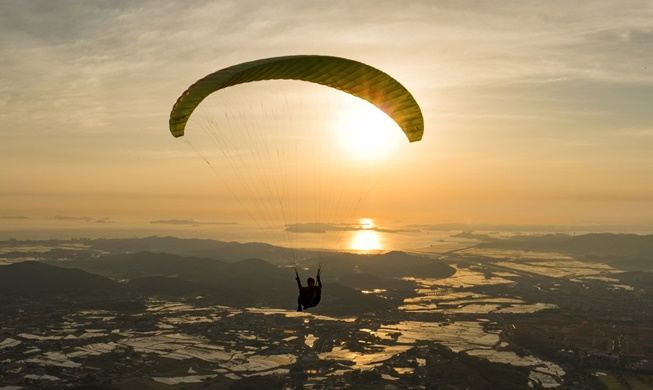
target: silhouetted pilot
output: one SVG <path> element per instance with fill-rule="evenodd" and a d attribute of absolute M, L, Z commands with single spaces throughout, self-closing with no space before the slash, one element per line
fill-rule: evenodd
<path fill-rule="evenodd" d="M 319 269 L 316 277 L 319 284 L 315 285 L 315 280 L 311 277 L 308 278 L 307 281 L 308 286 L 305 287 L 301 285 L 301 282 L 296 270 L 296 279 L 299 290 L 298 303 L 297 311 L 300 312 L 305 309 L 317 306 L 319 304 L 321 297 L 321 292 L 322 284 L 320 278 L 320 271 Z"/>

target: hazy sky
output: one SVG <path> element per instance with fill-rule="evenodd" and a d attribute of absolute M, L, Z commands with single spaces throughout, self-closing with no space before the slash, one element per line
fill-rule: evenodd
<path fill-rule="evenodd" d="M 403 83 L 420 103 L 426 121 L 425 138 L 395 160 L 359 215 L 409 223 L 461 222 L 576 225 L 589 224 L 653 224 L 653 1 L 638 1 L 340 1 L 248 1 L 63 1 L 1 0 L 0 13 L 0 217 L 25 216 L 31 218 L 58 216 L 104 218 L 113 221 L 175 219 L 229 221 L 236 218 L 215 204 L 227 196 L 205 182 L 212 174 L 187 145 L 168 132 L 168 115 L 176 97 L 194 81 L 223 67 L 254 59 L 294 54 L 325 54 L 355 59 L 382 69 Z"/>

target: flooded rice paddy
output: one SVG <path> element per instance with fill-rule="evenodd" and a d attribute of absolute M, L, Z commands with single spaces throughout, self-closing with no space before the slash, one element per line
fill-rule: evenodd
<path fill-rule="evenodd" d="M 188 303 L 152 301 L 143 317 L 153 319 L 151 330 L 117 329 L 116 317 L 109 312 L 97 311 L 85 311 L 67 315 L 56 329 L 19 333 L 0 342 L 0 351 L 22 350 L 19 363 L 55 366 L 70 369 L 80 368 L 89 357 L 116 356 L 128 359 L 134 354 L 172 359 L 189 365 L 186 375 L 152 377 L 156 381 L 166 384 L 193 383 L 220 375 L 234 379 L 255 375 L 267 375 L 275 373 L 288 373 L 290 367 L 297 361 L 312 356 L 322 361 L 347 362 L 347 367 L 329 375 L 339 375 L 349 370 L 368 370 L 418 345 L 430 342 L 437 342 L 457 352 L 463 352 L 490 360 L 531 367 L 538 380 L 553 384 L 563 373 L 559 367 L 529 356 L 519 357 L 513 353 L 501 351 L 500 328 L 486 326 L 488 321 L 434 322 L 402 321 L 359 330 L 368 335 L 361 348 L 354 351 L 347 347 L 347 341 L 310 327 L 311 323 L 330 323 L 336 328 L 355 326 L 356 318 L 340 318 L 276 309 L 260 308 L 238 309 L 221 306 L 211 307 L 198 307 Z M 210 373 L 194 371 L 191 362 L 203 361 L 213 367 Z M 106 328 L 98 328 L 99 323 L 107 324 Z M 48 381 L 56 381 L 58 377 L 51 377 Z M 53 343 L 60 347 L 53 351 Z M 265 317 L 274 317 L 266 322 Z"/>
<path fill-rule="evenodd" d="M 406 278 L 415 282 L 418 286 L 416 297 L 404 300 L 404 304 L 398 308 L 408 312 L 430 312 L 450 315 L 461 314 L 518 313 L 531 313 L 546 309 L 557 308 L 554 304 L 540 303 L 527 303 L 519 298 L 508 298 L 504 296 L 492 296 L 465 290 L 466 288 L 478 286 L 505 285 L 515 284 L 516 282 L 505 277 L 516 276 L 516 273 L 506 272 L 494 273 L 490 276 L 481 270 L 454 266 L 456 272 L 454 276 L 444 279 L 428 279 Z M 453 290 L 454 286 L 459 290 Z"/>
<path fill-rule="evenodd" d="M 557 365 L 529 355 L 519 356 L 506 348 L 508 344 L 501 338 L 502 326 L 483 316 L 491 314 L 521 314 L 556 308 L 552 303 L 528 302 L 520 297 L 475 292 L 474 286 L 510 286 L 516 283 L 515 278 L 525 273 L 566 279 L 573 282 L 596 281 L 613 285 L 617 288 L 630 288 L 611 276 L 617 271 L 605 265 L 584 263 L 556 254 L 474 251 L 463 255 L 494 257 L 492 273 L 480 267 L 455 265 L 456 274 L 446 279 L 410 278 L 416 285 L 416 296 L 405 300 L 398 309 L 406 315 L 401 320 L 359 325 L 359 318 L 330 316 L 272 308 L 253 308 L 239 309 L 223 306 L 201 306 L 192 302 L 150 301 L 145 312 L 135 317 L 131 323 L 120 322 L 118 314 L 102 311 L 80 311 L 66 316 L 53 328 L 10 333 L 0 342 L 0 352 L 14 352 L 15 362 L 77 369 L 91 357 L 118 356 L 126 359 L 135 354 L 165 358 L 184 363 L 188 369 L 178 375 L 152 377 L 158 382 L 165 384 L 195 383 L 218 376 L 237 379 L 249 376 L 288 373 L 291 366 L 299 361 L 321 360 L 348 363 L 326 375 L 341 375 L 346 371 L 371 369 L 417 346 L 438 343 L 458 352 L 500 363 L 529 367 L 531 382 L 550 388 L 557 387 L 565 371 Z M 366 337 L 353 341 L 336 334 L 352 327 Z M 444 321 L 408 320 L 429 313 L 438 314 L 437 318 L 451 318 Z M 197 361 L 206 363 L 211 369 L 200 369 L 192 365 Z M 411 367 L 396 367 L 397 376 L 410 371 Z M 466 320 L 452 320 L 458 315 L 467 315 Z M 48 376 L 47 381 L 58 381 L 57 376 Z M 386 379 L 400 379 L 386 373 Z M 507 260 L 524 255 L 519 261 Z"/>

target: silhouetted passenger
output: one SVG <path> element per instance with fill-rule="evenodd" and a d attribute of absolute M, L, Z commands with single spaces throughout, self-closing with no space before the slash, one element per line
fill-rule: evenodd
<path fill-rule="evenodd" d="M 307 281 L 308 286 L 305 287 L 301 285 L 301 282 L 296 269 L 296 279 L 299 290 L 298 303 L 297 311 L 300 312 L 305 309 L 317 306 L 319 304 L 321 297 L 321 292 L 322 284 L 320 278 L 320 271 L 319 269 L 316 277 L 318 284 L 315 284 L 315 280 L 311 277 L 308 278 Z"/>

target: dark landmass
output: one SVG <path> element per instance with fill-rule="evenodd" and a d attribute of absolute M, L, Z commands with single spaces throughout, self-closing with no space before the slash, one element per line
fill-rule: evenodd
<path fill-rule="evenodd" d="M 438 224 L 429 224 L 407 225 L 407 228 L 414 229 L 436 231 L 453 231 L 460 230 L 467 231 L 471 230 L 480 231 L 491 231 L 512 232 L 517 234 L 525 232 L 538 234 L 541 232 L 554 232 L 572 234 L 576 232 L 582 232 L 586 233 L 591 232 L 595 233 L 614 232 L 632 232 L 634 233 L 653 230 L 653 225 L 573 225 L 568 226 L 550 225 L 528 225 L 506 224 L 481 224 L 459 223 L 442 223 Z"/>
<path fill-rule="evenodd" d="M 135 278 L 126 283 L 127 288 L 132 291 L 145 295 L 164 297 L 188 297 L 197 296 L 206 293 L 206 289 L 202 285 L 175 277 L 163 276 L 147 276 Z"/>
<path fill-rule="evenodd" d="M 452 275 L 456 272 L 450 265 L 443 262 L 426 257 L 412 255 L 399 251 L 392 251 L 384 254 L 364 255 L 359 254 L 343 253 L 335 254 L 324 259 L 314 260 L 312 267 L 317 267 L 320 262 L 324 262 L 329 273 L 333 273 L 337 276 L 342 275 L 348 275 L 354 273 L 365 273 L 383 276 L 392 278 L 401 277 L 444 278 Z"/>
<path fill-rule="evenodd" d="M 128 239 L 99 239 L 86 242 L 94 249 L 114 253 L 145 251 L 160 253 L 175 254 L 187 256 L 204 257 L 229 261 L 241 260 L 247 258 L 263 258 L 270 262 L 278 262 L 287 261 L 288 249 L 262 243 L 248 243 L 228 242 L 204 239 L 181 239 L 173 237 L 164 237 L 152 236 L 152 237 Z M 307 256 L 309 252 L 304 253 L 300 251 L 299 255 Z"/>
<path fill-rule="evenodd" d="M 261 258 L 274 264 L 287 264 L 292 252 L 295 258 L 302 259 L 315 255 L 317 251 L 296 249 L 292 251 L 288 249 L 263 243 L 249 243 L 229 242 L 206 239 L 184 239 L 173 237 L 150 236 L 142 238 L 100 239 L 79 238 L 67 240 L 14 240 L 0 241 L 0 248 L 7 247 L 18 249 L 22 247 L 44 246 L 54 248 L 44 252 L 28 252 L 16 250 L 1 256 L 7 258 L 34 257 L 35 260 L 52 260 L 68 258 L 77 259 L 92 259 L 109 254 L 119 254 L 144 251 L 217 259 L 224 261 L 235 261 L 250 258 Z M 70 246 L 76 246 L 73 250 Z"/>
<path fill-rule="evenodd" d="M 50 264 L 62 267 L 76 268 L 117 280 L 130 280 L 129 285 L 138 286 L 140 292 L 155 294 L 174 293 L 178 295 L 189 296 L 201 294 L 211 298 L 215 304 L 234 305 L 257 305 L 280 307 L 288 307 L 295 302 L 296 289 L 293 269 L 286 267 L 279 267 L 259 259 L 249 259 L 233 262 L 226 262 L 205 258 L 185 257 L 162 253 L 141 252 L 105 256 L 91 260 L 69 260 L 65 261 L 49 260 Z M 389 301 L 373 295 L 361 294 L 361 290 L 379 288 L 390 289 L 397 292 L 401 298 L 411 293 L 414 286 L 400 279 L 404 276 L 443 277 L 453 275 L 454 269 L 449 265 L 423 257 L 414 256 L 401 252 L 392 252 L 382 255 L 363 255 L 343 254 L 331 255 L 323 271 L 323 281 L 330 294 L 325 294 L 324 300 L 327 313 L 351 313 L 353 307 L 365 307 L 366 311 L 389 310 Z"/>
<path fill-rule="evenodd" d="M 49 265 L 39 262 L 28 261 L 2 266 L 0 274 L 0 291 L 4 294 L 28 294 L 32 295 L 60 293 L 94 293 L 105 292 L 114 293 L 120 290 L 119 284 L 107 278 L 92 274 L 79 269 L 67 269 Z"/>
<path fill-rule="evenodd" d="M 14 248 L 38 246 L 51 246 L 50 251 L 11 251 L 1 256 L 7 259 L 29 258 L 60 267 L 77 268 L 115 280 L 129 281 L 129 285 L 138 286 L 140 294 L 146 292 L 160 294 L 171 291 L 184 296 L 205 295 L 222 304 L 246 305 L 253 304 L 286 307 L 295 301 L 294 271 L 288 265 L 289 253 L 287 249 L 265 244 L 228 242 L 155 236 L 130 239 L 93 239 L 29 241 L 10 240 L 0 244 Z M 303 279 L 314 274 L 319 266 L 323 267 L 323 280 L 331 292 L 325 300 L 334 299 L 326 310 L 345 313 L 352 312 L 352 303 L 356 303 L 370 311 L 387 310 L 390 298 L 380 298 L 376 295 L 362 294 L 362 290 L 384 289 L 392 292 L 398 300 L 413 294 L 414 284 L 400 279 L 404 277 L 442 278 L 453 275 L 455 271 L 451 266 L 440 261 L 399 252 L 391 252 L 380 255 L 361 255 L 345 253 L 328 253 L 316 258 L 313 251 L 295 251 L 294 256 L 305 256 L 301 263 L 309 272 L 299 270 Z M 286 266 L 280 267 L 262 259 L 271 259 Z M 159 285 L 149 278 L 158 277 Z M 77 245 L 76 249 L 66 249 L 72 245 Z"/>
<path fill-rule="evenodd" d="M 463 251 L 442 254 L 438 260 L 395 251 L 380 255 L 333 254 L 319 258 L 301 257 L 301 279 L 312 276 L 321 264 L 325 286 L 321 304 L 308 312 L 335 318 L 299 317 L 282 314 L 294 311 L 297 292 L 292 268 L 279 266 L 250 253 L 279 255 L 281 247 L 155 237 L 121 240 L 20 241 L 0 242 L 1 247 L 13 249 L 0 257 L 8 261 L 36 257 L 42 262 L 25 261 L 0 267 L 0 384 L 27 388 L 158 389 L 275 389 L 298 388 L 347 389 L 536 389 L 544 386 L 532 378 L 533 368 L 493 362 L 466 351 L 455 352 L 445 344 L 463 336 L 456 324 L 481 324 L 486 335 L 500 338 L 491 353 L 503 352 L 550 361 L 565 372 L 556 379 L 561 390 L 651 389 L 653 381 L 653 286 L 651 236 L 593 234 L 582 236 L 556 235 L 521 237 L 477 245 L 481 248 L 565 253 L 588 267 L 557 278 L 524 263 L 556 263 L 543 257 L 521 259 L 510 251 L 505 258 L 488 258 Z M 340 347 L 366 358 L 390 347 L 406 345 L 399 331 L 382 331 L 393 324 L 409 324 L 418 335 L 422 323 L 444 338 L 416 339 L 411 345 L 367 370 L 353 369 L 353 359 L 323 356 Z M 252 365 L 227 369 L 253 353 L 272 359 L 292 354 L 297 360 L 283 365 L 289 372 L 272 373 Z M 153 379 L 196 375 L 205 376 L 197 383 L 164 384 Z M 435 308 L 413 312 L 398 308 L 418 296 Z M 50 251 L 21 252 L 21 246 L 51 247 Z M 439 281 L 459 273 L 468 279 L 459 283 Z M 520 311 L 520 305 L 547 305 L 545 309 Z M 211 356 L 216 350 L 229 354 L 225 362 Z M 280 314 L 259 312 L 265 308 L 286 309 Z M 201 348 L 186 342 L 188 337 L 206 344 Z M 431 279 L 432 288 L 410 278 Z M 309 346 L 303 341 L 310 335 L 316 340 Z M 611 263 L 613 270 L 594 263 Z M 78 366 L 61 365 L 60 359 Z M 164 253 L 164 247 L 179 253 Z"/>
<path fill-rule="evenodd" d="M 205 301 L 215 305 L 248 306 L 261 306 L 294 308 L 297 294 L 293 271 L 288 268 L 280 268 L 257 258 L 228 263 L 210 259 L 181 257 L 173 255 L 142 252 L 131 254 L 113 255 L 93 260 L 50 261 L 54 266 L 31 261 L 18 263 L 0 267 L 0 280 L 3 284 L 1 291 L 14 295 L 49 297 L 52 293 L 74 296 L 82 293 L 86 300 L 104 301 L 108 292 L 117 297 L 131 297 L 135 303 L 149 296 L 187 298 L 201 295 Z M 359 312 L 362 307 L 367 312 L 390 310 L 393 301 L 371 294 L 363 294 L 359 282 L 366 279 L 365 287 L 397 290 L 401 297 L 411 295 L 413 286 L 409 283 L 386 276 L 358 273 L 353 276 L 336 275 L 324 278 L 325 285 L 323 303 L 320 313 L 345 315 Z M 365 255 L 358 260 L 371 261 Z M 118 283 L 113 280 L 121 280 L 126 282 Z M 355 268 L 356 264 L 347 264 Z"/>
<path fill-rule="evenodd" d="M 54 219 L 60 221 L 81 221 L 90 222 L 94 220 L 94 218 L 88 217 L 75 217 L 56 215 L 58 216 L 51 217 Z"/>
<path fill-rule="evenodd" d="M 183 225 L 194 225 L 192 226 L 199 225 L 235 225 L 238 223 L 232 222 L 202 222 L 191 220 L 180 220 L 174 219 L 172 220 L 156 220 L 149 222 L 152 224 L 160 224 Z"/>
<path fill-rule="evenodd" d="M 72 269 L 57 267 L 34 261 L 27 261 L 18 263 L 0 266 L 0 312 L 14 312 L 29 304 L 30 310 L 49 310 L 54 307 L 70 310 L 88 309 L 105 310 L 114 310 L 120 312 L 142 311 L 145 307 L 141 298 L 135 298 L 129 289 L 113 280 L 78 269 Z"/>
<path fill-rule="evenodd" d="M 590 234 L 577 236 L 560 234 L 537 236 L 525 236 L 487 243 L 479 244 L 479 248 L 515 249 L 527 251 L 556 252 L 581 257 L 586 260 L 605 263 L 618 266 L 626 269 L 643 270 L 653 270 L 653 235 L 618 234 L 604 233 L 602 234 Z"/>
<path fill-rule="evenodd" d="M 451 235 L 451 237 L 464 238 L 472 239 L 477 240 L 481 242 L 490 242 L 499 241 L 500 239 L 492 237 L 486 234 L 482 234 L 474 233 L 471 231 L 463 231 L 463 232 L 456 234 Z"/>

